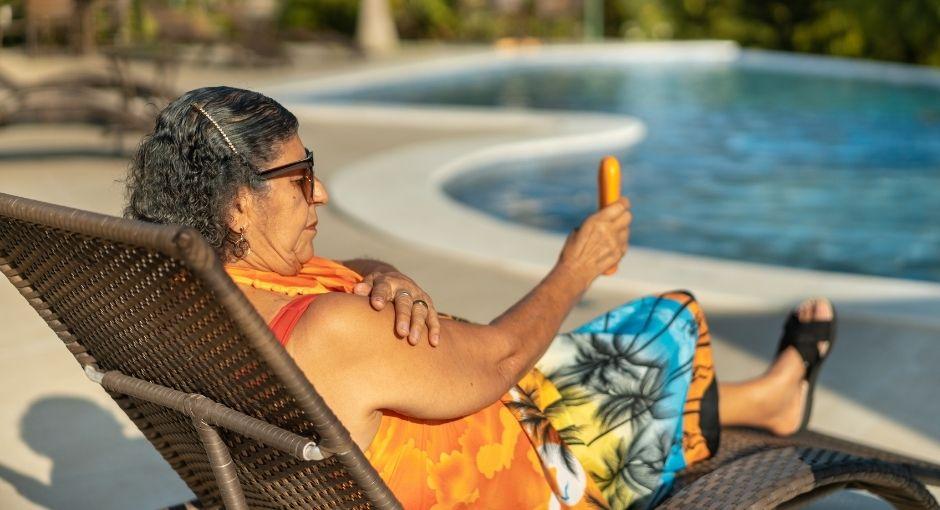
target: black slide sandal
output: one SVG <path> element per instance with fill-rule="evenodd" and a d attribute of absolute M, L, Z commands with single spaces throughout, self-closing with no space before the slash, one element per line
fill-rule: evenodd
<path fill-rule="evenodd" d="M 801 356 L 806 370 L 804 378 L 808 383 L 808 389 L 801 422 L 797 432 L 805 430 L 811 416 L 815 383 L 823 363 L 828 357 L 835 343 L 836 335 L 836 307 L 829 302 L 832 312 L 832 321 L 821 321 L 799 322 L 798 310 L 791 311 L 784 326 L 784 330 L 777 351 L 778 355 L 788 347 L 793 346 Z M 829 345 L 825 355 L 820 354 L 818 347 L 819 341 L 828 341 Z"/>

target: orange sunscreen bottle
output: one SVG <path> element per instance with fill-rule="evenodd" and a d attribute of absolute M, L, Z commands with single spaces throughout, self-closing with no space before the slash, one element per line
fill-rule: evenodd
<path fill-rule="evenodd" d="M 621 170 L 619 162 L 614 156 L 607 156 L 601 159 L 598 174 L 599 208 L 602 208 L 615 202 L 620 199 L 621 185 Z M 616 265 L 603 273 L 608 276 L 616 273 Z"/>

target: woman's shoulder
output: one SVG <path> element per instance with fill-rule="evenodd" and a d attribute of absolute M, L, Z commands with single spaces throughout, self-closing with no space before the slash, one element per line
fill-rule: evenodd
<path fill-rule="evenodd" d="M 368 314 L 372 309 L 366 297 L 340 292 L 328 292 L 330 293 L 315 295 L 304 311 L 295 329 L 300 329 L 299 333 L 314 327 L 341 327 L 352 322 L 362 325 L 362 321 L 369 322 L 378 319 L 379 313 Z M 238 285 L 239 288 L 264 321 L 269 324 L 285 307 L 298 300 L 304 300 L 312 296 L 288 296 L 284 294 L 258 289 L 245 285 Z"/>
<path fill-rule="evenodd" d="M 350 362 L 352 360 L 365 361 L 364 354 L 375 351 L 377 338 L 394 335 L 394 312 L 391 306 L 379 311 L 372 308 L 367 297 L 353 294 L 334 292 L 319 295 L 311 301 L 298 320 L 288 344 L 288 350 L 294 357 L 303 357 L 313 351 L 324 361 L 329 360 Z"/>
<path fill-rule="evenodd" d="M 285 348 L 331 408 L 349 430 L 356 442 L 364 449 L 368 446 L 378 426 L 381 415 L 374 403 L 380 385 L 370 379 L 369 374 L 379 367 L 384 355 L 378 351 L 386 344 L 379 333 L 383 321 L 387 322 L 386 330 L 391 333 L 393 317 L 386 312 L 372 309 L 366 297 L 342 293 L 326 293 L 318 296 L 310 302 L 294 327 L 290 339 Z"/>

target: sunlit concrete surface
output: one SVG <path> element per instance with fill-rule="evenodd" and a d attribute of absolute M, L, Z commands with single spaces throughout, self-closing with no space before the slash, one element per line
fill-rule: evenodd
<path fill-rule="evenodd" d="M 86 379 L 61 342 L 9 284 L 0 282 L 0 489 L 0 509 L 156 509 L 191 497 L 191 493 L 102 390 Z M 528 230 L 531 247 L 521 242 L 511 260 L 490 260 L 473 253 L 438 249 L 433 245 L 446 234 L 433 228 L 413 232 L 414 225 L 393 225 L 388 211 L 373 211 L 371 218 L 357 216 L 352 192 L 367 196 L 374 191 L 345 188 L 341 181 L 374 168 L 373 189 L 388 189 L 390 171 L 379 164 L 396 155 L 412 154 L 414 164 L 449 164 L 434 159 L 436 151 L 417 157 L 432 144 L 473 151 L 482 139 L 521 143 L 556 133 L 566 120 L 534 125 L 522 116 L 494 131 L 491 123 L 483 121 L 441 127 L 415 122 L 404 126 L 391 117 L 351 118 L 334 110 L 332 114 L 302 111 L 301 137 L 317 151 L 317 171 L 328 187 L 335 181 L 334 204 L 321 210 L 321 228 L 316 243 L 318 255 L 339 258 L 367 256 L 388 260 L 426 287 L 440 309 L 486 322 L 507 308 L 538 281 L 538 264 L 554 258 L 562 242 Z M 940 462 L 940 405 L 933 394 L 939 382 L 934 368 L 940 358 L 940 329 L 930 322 L 860 312 L 843 314 L 838 343 L 820 379 L 812 426 L 824 431 Z M 122 178 L 128 155 L 112 155 L 114 140 L 88 128 L 33 128 L 0 130 L 0 191 L 110 214 L 119 214 L 122 207 Z M 761 373 L 773 354 L 786 306 L 785 299 L 750 299 L 716 285 L 690 258 L 662 256 L 662 265 L 674 264 L 675 281 L 606 282 L 591 289 L 565 323 L 570 328 L 611 307 L 653 289 L 654 284 L 689 287 L 700 296 L 716 336 L 715 353 L 720 377 L 728 381 Z M 220 83 L 263 88 L 277 85 L 270 72 L 185 70 L 180 75 L 181 88 Z M 886 504 L 861 493 L 841 492 L 813 504 L 817 509 L 888 508 Z M 365 64 L 339 62 L 320 68 L 285 69 L 280 77 L 301 79 L 360 68 Z M 391 196 L 396 211 L 421 207 L 421 195 Z M 863 296 L 872 307 L 905 308 L 892 296 Z M 418 60 L 447 53 L 445 48 L 419 48 L 401 58 Z M 642 258 L 643 249 L 625 258 L 619 274 L 629 274 Z M 819 288 L 812 280 L 796 289 L 807 295 L 818 294 Z M 466 232 L 481 225 L 470 219 L 452 229 Z M 409 182 L 404 168 L 398 180 L 426 190 L 425 182 Z M 756 274 L 773 274 L 774 268 L 752 267 Z M 426 209 L 425 218 L 441 212 Z"/>

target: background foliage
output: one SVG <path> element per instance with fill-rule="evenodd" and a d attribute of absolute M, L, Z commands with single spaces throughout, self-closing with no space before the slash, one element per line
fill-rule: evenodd
<path fill-rule="evenodd" d="M 604 37 L 637 40 L 690 39 L 730 39 L 749 47 L 860 57 L 940 66 L 940 0 L 604 0 Z M 553 40 L 581 40 L 583 32 L 583 0 L 390 0 L 400 35 L 408 40 L 429 38 L 457 41 L 487 41 L 502 37 L 536 37 Z M 285 0 L 280 23 L 287 28 L 331 32 L 349 37 L 354 35 L 358 0 Z"/>
<path fill-rule="evenodd" d="M 605 31 L 607 35 L 631 38 L 667 38 L 690 39 L 710 38 L 735 40 L 745 46 L 917 63 L 940 66 L 940 0 L 789 0 L 785 1 L 737 0 L 621 0 L 606 3 L 607 20 Z"/>
<path fill-rule="evenodd" d="M 428 39 L 461 42 L 489 42 L 504 37 L 533 37 L 551 41 L 582 40 L 586 31 L 584 26 L 585 2 L 602 2 L 604 36 L 609 39 L 645 40 L 728 39 L 750 47 L 877 59 L 940 66 L 940 0 L 389 0 L 400 36 L 405 39 Z M 123 1 L 130 3 L 129 25 L 136 43 L 219 41 L 240 37 L 268 37 L 281 40 L 327 39 L 353 42 L 360 0 L 98 0 L 98 18 L 95 23 L 99 42 L 106 45 L 116 31 L 114 20 L 108 20 L 111 6 Z M 23 20 L 29 0 L 0 0 L 17 20 Z M 5 45 L 23 43 L 23 24 L 2 30 Z M 270 13 L 262 25 L 244 17 L 255 5 L 268 5 Z M 49 37 L 58 41 L 71 26 L 69 20 L 59 20 L 61 31 Z"/>

